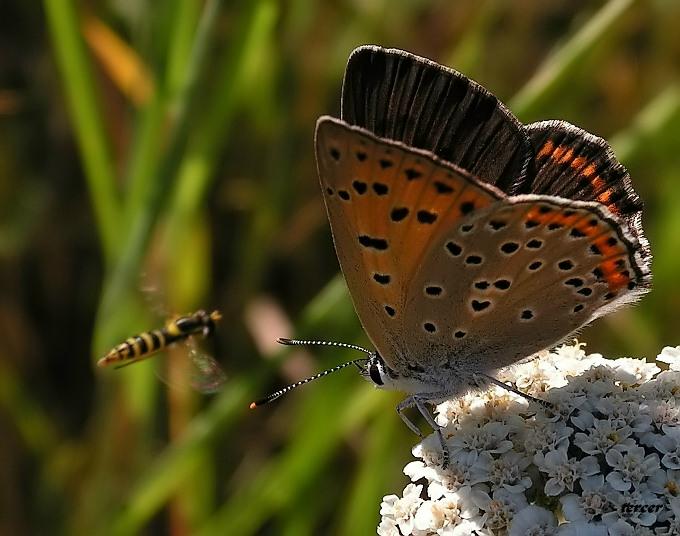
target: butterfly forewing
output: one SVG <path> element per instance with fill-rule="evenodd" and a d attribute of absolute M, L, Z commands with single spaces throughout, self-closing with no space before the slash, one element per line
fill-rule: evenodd
<path fill-rule="evenodd" d="M 463 171 L 440 161 L 428 153 L 377 137 L 360 128 L 352 127 L 337 119 L 322 118 L 317 125 L 317 159 L 321 181 L 337 253 L 357 311 L 369 337 L 389 364 L 397 364 L 404 354 L 404 337 L 411 337 L 404 329 L 403 312 L 407 298 L 406 288 L 421 266 L 434 237 L 455 225 L 469 214 L 493 203 L 504 195 L 493 187 L 481 184 Z"/>

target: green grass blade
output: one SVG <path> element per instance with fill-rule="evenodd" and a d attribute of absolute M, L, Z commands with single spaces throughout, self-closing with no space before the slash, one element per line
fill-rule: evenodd
<path fill-rule="evenodd" d="M 122 535 L 138 533 L 144 525 L 180 487 L 182 483 L 191 476 L 194 465 L 194 453 L 201 451 L 209 443 L 213 440 L 217 431 L 230 427 L 243 412 L 252 389 L 248 381 L 231 380 L 226 390 L 210 405 L 208 409 L 193 420 L 182 439 L 166 449 L 141 477 L 138 483 L 131 491 L 130 496 L 121 511 L 117 513 L 109 525 L 111 529 L 111 534 Z"/>
<path fill-rule="evenodd" d="M 151 102 L 146 106 L 139 124 L 139 129 L 128 174 L 128 198 L 126 202 L 126 213 L 130 220 L 144 210 L 147 204 L 158 197 L 159 184 L 167 185 L 174 178 L 176 171 L 175 167 L 186 141 L 189 125 L 188 114 L 193 108 L 193 93 L 204 70 L 207 44 L 213 33 L 221 0 L 210 0 L 200 12 L 197 2 L 177 2 L 172 24 L 170 46 L 167 56 L 165 74 L 160 76 L 158 87 Z M 159 164 L 167 160 L 168 153 L 172 163 L 159 170 Z"/>
<path fill-rule="evenodd" d="M 640 0 L 610 0 L 581 29 L 553 54 L 549 57 L 522 89 L 510 102 L 509 106 L 520 119 L 533 118 L 559 89 L 564 87 L 572 76 L 578 71 L 579 67 L 594 51 L 599 43 L 605 40 L 615 29 L 617 25 L 630 10 Z"/>
<path fill-rule="evenodd" d="M 253 62 L 253 58 L 258 56 L 263 43 L 267 43 L 275 24 L 278 10 L 275 3 L 270 0 L 262 0 L 252 3 L 252 8 L 245 18 L 242 35 L 236 39 L 237 43 L 218 68 L 220 75 L 211 105 L 206 110 L 196 130 L 196 134 L 179 168 L 176 188 L 168 212 L 169 236 L 173 237 L 181 230 L 184 224 L 201 205 L 213 176 L 219 150 L 223 148 L 231 126 L 231 119 L 241 99 L 245 97 L 249 75 L 249 70 Z"/>
<path fill-rule="evenodd" d="M 118 248 L 118 233 L 120 213 L 119 198 L 115 181 L 115 174 L 104 124 L 97 97 L 88 56 L 83 40 L 75 3 L 69 0 L 46 0 L 44 4 L 47 23 L 51 36 L 56 60 L 61 73 L 64 88 L 85 171 L 104 257 L 108 262 L 112 261 Z"/>
<path fill-rule="evenodd" d="M 680 129 L 680 84 L 674 83 L 666 88 L 643 108 L 634 119 L 629 127 L 618 133 L 609 140 L 618 158 L 623 162 L 630 163 L 639 158 L 641 153 L 660 147 L 676 146 Z"/>

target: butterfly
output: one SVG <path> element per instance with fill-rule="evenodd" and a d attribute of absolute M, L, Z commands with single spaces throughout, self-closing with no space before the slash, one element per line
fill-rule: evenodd
<path fill-rule="evenodd" d="M 375 349 L 366 360 L 352 362 L 377 386 L 410 394 L 397 408 L 404 422 L 416 433 L 421 433 L 403 411 L 415 406 L 444 439 L 425 405 L 449 399 L 486 383 L 499 383 L 493 373 L 553 346 L 593 320 L 641 297 L 651 286 L 651 253 L 641 225 L 642 203 L 632 187 L 629 175 L 604 140 L 564 121 L 546 121 L 523 125 L 492 93 L 460 73 L 404 51 L 364 45 L 351 53 L 344 77 L 341 119 L 324 116 L 317 121 L 315 143 L 319 177 L 338 259 L 359 319 Z"/>

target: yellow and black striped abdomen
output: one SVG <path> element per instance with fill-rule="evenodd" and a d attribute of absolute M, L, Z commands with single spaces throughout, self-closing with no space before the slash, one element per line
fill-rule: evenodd
<path fill-rule="evenodd" d="M 193 336 L 206 337 L 214 331 L 216 322 L 222 318 L 218 310 L 208 313 L 202 309 L 194 313 L 169 320 L 162 328 L 144 332 L 129 338 L 112 349 L 97 362 L 98 366 L 103 367 L 113 364 L 127 364 L 144 359 L 174 343 L 185 340 Z"/>
<path fill-rule="evenodd" d="M 130 362 L 144 359 L 163 349 L 178 338 L 173 337 L 169 337 L 164 328 L 145 332 L 139 334 L 129 338 L 112 349 L 103 357 L 97 362 L 98 366 L 103 367 L 116 363 Z M 168 339 L 175 339 L 171 341 Z"/>

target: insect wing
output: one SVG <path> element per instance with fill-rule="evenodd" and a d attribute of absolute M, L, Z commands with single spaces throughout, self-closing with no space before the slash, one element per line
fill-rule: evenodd
<path fill-rule="evenodd" d="M 196 348 L 191 348 L 189 352 L 189 356 L 191 363 L 191 375 L 190 384 L 194 390 L 206 394 L 213 394 L 219 392 L 226 382 L 226 375 L 224 371 L 214 358 Z"/>

